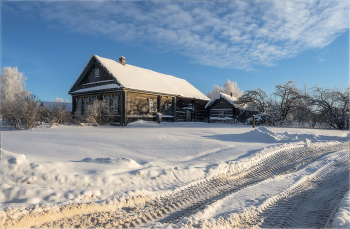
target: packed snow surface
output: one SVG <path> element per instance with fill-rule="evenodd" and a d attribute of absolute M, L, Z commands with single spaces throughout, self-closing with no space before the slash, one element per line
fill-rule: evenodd
<path fill-rule="evenodd" d="M 29 130 L 3 130 L 1 134 L 1 171 L 4 175 L 0 177 L 0 210 L 10 207 L 16 208 L 33 206 L 33 204 L 43 204 L 50 206 L 72 203 L 98 202 L 115 198 L 135 196 L 160 196 L 190 184 L 225 172 L 234 165 L 237 170 L 241 170 L 268 154 L 273 154 L 274 149 L 293 147 L 302 144 L 310 144 L 320 142 L 328 142 L 332 143 L 349 141 L 349 134 L 343 131 L 331 130 L 261 127 L 253 129 L 249 126 L 241 125 L 229 125 L 210 123 L 165 123 L 159 124 L 152 122 L 138 121 L 123 127 L 102 126 L 98 127 L 58 126 L 51 128 L 43 126 Z M 269 196 L 283 191 L 300 179 L 318 169 L 325 161 L 320 160 L 297 172 L 269 179 L 251 187 L 228 196 L 193 216 L 197 219 L 206 219 L 236 212 L 248 206 L 259 203 Z M 339 228 L 349 222 L 348 199 L 345 198 L 340 207 L 333 225 Z M 331 154 L 323 160 L 333 160 Z"/>
<path fill-rule="evenodd" d="M 350 192 L 347 192 L 345 196 L 340 203 L 340 205 L 338 210 L 334 218 L 332 226 L 334 228 L 350 228 Z"/>

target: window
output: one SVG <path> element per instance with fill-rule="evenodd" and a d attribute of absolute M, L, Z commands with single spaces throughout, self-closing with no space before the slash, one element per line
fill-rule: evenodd
<path fill-rule="evenodd" d="M 149 99 L 149 113 L 153 113 L 154 111 L 154 99 L 150 98 Z"/>
<path fill-rule="evenodd" d="M 110 98 L 105 98 L 105 107 L 106 105 L 105 110 L 108 111 L 110 110 Z"/>
<path fill-rule="evenodd" d="M 95 71 L 95 78 L 98 78 L 99 76 L 99 68 L 96 68 Z"/>
<path fill-rule="evenodd" d="M 76 107 L 77 105 L 76 110 L 77 114 L 81 115 L 82 113 L 82 102 L 81 98 L 77 98 L 76 101 Z"/>
<path fill-rule="evenodd" d="M 85 115 L 86 113 L 87 106 L 89 105 L 89 98 L 83 98 L 83 109 L 81 110 L 83 110 L 82 114 Z"/>
<path fill-rule="evenodd" d="M 219 118 L 224 118 L 224 111 L 220 111 L 219 114 Z"/>
<path fill-rule="evenodd" d="M 118 113 L 118 96 L 114 96 L 112 99 L 112 108 L 113 112 Z"/>
<path fill-rule="evenodd" d="M 164 109 L 167 110 L 168 110 L 168 104 L 166 102 L 164 105 Z"/>
<path fill-rule="evenodd" d="M 90 104 L 93 104 L 97 99 L 97 97 L 92 97 L 90 101 Z"/>

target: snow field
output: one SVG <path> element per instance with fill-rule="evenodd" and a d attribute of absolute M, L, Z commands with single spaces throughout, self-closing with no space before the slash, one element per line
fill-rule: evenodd
<path fill-rule="evenodd" d="M 64 216 L 60 208 L 74 209 L 72 202 L 80 209 L 103 209 L 111 206 L 118 207 L 113 201 L 122 200 L 129 200 L 137 195 L 141 202 L 149 198 L 157 198 L 173 194 L 185 189 L 226 173 L 238 173 L 248 169 L 270 156 L 288 148 L 292 149 L 312 144 L 323 146 L 332 146 L 348 140 L 349 135 L 341 131 L 331 131 L 287 128 L 272 128 L 260 127 L 253 130 L 245 126 L 229 126 L 217 124 L 197 123 L 168 123 L 158 124 L 139 121 L 125 128 L 105 127 L 85 127 L 59 126 L 55 128 L 38 128 L 31 131 L 2 131 L 1 171 L 5 176 L 0 177 L 0 223 L 10 219 L 16 222 L 23 216 L 28 217 L 38 211 L 47 212 L 47 216 L 56 211 L 57 219 Z M 215 218 L 246 207 L 253 203 L 259 203 L 263 200 L 256 197 L 249 200 L 235 203 L 236 208 L 227 209 L 219 204 L 220 216 L 211 215 Z M 273 195 L 293 183 L 294 179 L 281 179 L 277 177 L 270 181 L 274 186 L 264 188 Z M 65 210 L 67 215 L 74 215 L 75 210 Z M 133 206 L 133 201 L 127 204 L 118 206 Z M 202 218 L 197 216 L 196 220 Z"/>

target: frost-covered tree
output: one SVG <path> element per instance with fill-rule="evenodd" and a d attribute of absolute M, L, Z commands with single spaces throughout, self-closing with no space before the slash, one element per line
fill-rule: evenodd
<path fill-rule="evenodd" d="M 20 73 L 16 67 L 13 68 L 9 67 L 5 67 L 1 72 L 0 79 L 1 87 L 0 91 L 1 107 L 1 113 L 3 116 L 3 120 L 9 124 L 10 126 L 14 126 L 16 128 L 21 129 L 25 121 L 24 118 L 24 103 L 30 94 L 29 92 L 25 90 L 25 83 L 26 77 L 21 73 Z"/>
<path fill-rule="evenodd" d="M 239 89 L 236 82 L 232 81 L 231 81 L 228 79 L 226 83 L 222 86 L 224 87 L 220 87 L 217 85 L 213 85 L 213 91 L 209 91 L 207 94 L 208 97 L 211 98 L 212 98 L 217 94 L 221 92 L 226 94 L 231 95 L 232 92 L 232 96 L 237 97 L 237 98 L 241 96 L 243 92 L 239 90 Z"/>
<path fill-rule="evenodd" d="M 65 101 L 61 98 L 57 97 L 56 98 L 55 102 L 58 102 L 63 103 Z"/>
<path fill-rule="evenodd" d="M 4 68 L 1 72 L 0 79 L 1 87 L 0 92 L 1 100 L 12 101 L 20 97 L 22 98 L 27 96 L 31 93 L 27 91 L 25 89 L 25 82 L 26 78 L 23 74 L 23 73 L 18 72 L 17 66 L 13 68 L 9 67 L 4 67 Z"/>
<path fill-rule="evenodd" d="M 267 95 L 266 94 L 262 89 L 258 88 L 259 89 L 249 90 L 245 91 L 242 96 L 241 95 L 236 103 L 242 105 L 246 105 L 250 108 L 252 108 L 258 110 L 262 113 L 266 111 L 268 107 Z"/>
<path fill-rule="evenodd" d="M 34 127 L 36 119 L 39 106 L 39 101 L 36 96 L 25 90 L 25 82 L 26 78 L 22 73 L 18 72 L 17 66 L 13 68 L 9 67 L 5 67 L 1 72 L 0 78 L 1 86 L 0 92 L 1 106 L 1 113 L 3 116 L 3 120 L 8 124 L 18 129 L 22 129 L 23 125 L 29 128 Z"/>

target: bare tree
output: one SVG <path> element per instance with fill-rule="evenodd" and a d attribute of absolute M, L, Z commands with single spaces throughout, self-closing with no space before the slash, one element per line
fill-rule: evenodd
<path fill-rule="evenodd" d="M 33 128 L 36 124 L 38 111 L 39 111 L 39 108 L 40 102 L 36 95 L 31 94 L 24 99 L 22 104 L 23 108 L 23 117 L 26 127 L 29 129 Z"/>
<path fill-rule="evenodd" d="M 282 121 L 280 122 L 285 122 L 287 118 L 292 119 L 292 117 L 288 117 L 292 114 L 292 112 L 296 111 L 301 108 L 300 107 L 300 101 L 302 97 L 303 99 L 303 95 L 301 92 L 296 86 L 295 82 L 293 81 L 289 81 L 284 84 L 285 85 L 280 85 L 280 84 L 275 86 L 276 90 L 274 94 L 277 99 L 278 107 L 278 115 L 277 120 Z"/>
<path fill-rule="evenodd" d="M 236 103 L 239 105 L 246 105 L 250 108 L 256 109 L 257 110 L 262 113 L 266 111 L 268 107 L 267 96 L 265 92 L 262 89 L 258 88 L 259 89 L 249 90 L 245 91 L 241 97 L 240 96 L 238 100 Z"/>
<path fill-rule="evenodd" d="M 312 94 L 310 98 L 310 104 L 314 106 L 315 112 L 323 115 L 330 126 L 336 129 L 349 129 L 349 88 L 345 89 L 345 90 L 337 88 L 332 89 L 328 88 L 314 87 L 312 90 Z"/>
<path fill-rule="evenodd" d="M 222 86 L 224 87 L 220 87 L 217 85 L 213 85 L 213 91 L 208 92 L 207 95 L 209 98 L 213 98 L 216 94 L 221 93 L 219 92 L 225 93 L 229 95 L 232 93 L 232 96 L 237 97 L 237 98 L 241 96 L 243 92 L 239 90 L 239 89 L 236 82 L 232 81 L 231 81 L 228 79 L 226 83 Z"/>

